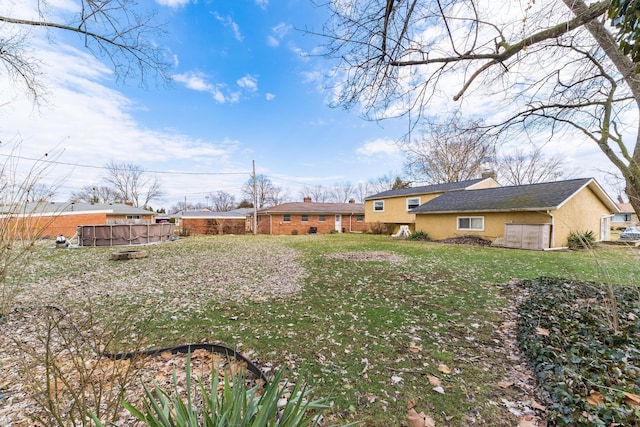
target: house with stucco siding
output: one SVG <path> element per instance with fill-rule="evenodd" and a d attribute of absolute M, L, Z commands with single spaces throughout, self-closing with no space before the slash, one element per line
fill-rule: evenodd
<path fill-rule="evenodd" d="M 619 212 L 616 204 L 593 178 L 584 178 L 571 180 L 516 186 L 509 186 L 462 191 L 449 191 L 410 211 L 416 215 L 415 229 L 426 233 L 435 240 L 464 236 L 473 236 L 482 238 L 507 247 L 531 249 L 547 249 L 567 246 L 570 233 L 592 231 L 598 240 L 608 240 L 612 215 Z"/>

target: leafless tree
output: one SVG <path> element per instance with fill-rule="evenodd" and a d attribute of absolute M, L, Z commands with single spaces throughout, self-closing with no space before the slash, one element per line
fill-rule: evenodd
<path fill-rule="evenodd" d="M 265 175 L 261 174 L 255 176 L 255 198 L 258 210 L 268 206 L 272 206 L 281 203 L 285 198 L 282 188 L 274 185 L 270 178 Z M 254 178 L 252 175 L 242 188 L 242 194 L 250 200 L 254 200 Z"/>
<path fill-rule="evenodd" d="M 147 208 L 150 202 L 161 196 L 160 184 L 155 176 L 149 176 L 140 166 L 130 163 L 109 161 L 106 165 L 107 175 L 104 179 L 107 184 L 113 188 L 121 202 L 131 202 L 135 207 Z"/>
<path fill-rule="evenodd" d="M 369 195 L 375 194 L 389 190 L 395 189 L 393 188 L 397 180 L 400 179 L 400 175 L 394 172 L 390 172 L 386 174 L 375 178 L 370 179 L 367 183 L 367 188 Z"/>
<path fill-rule="evenodd" d="M 567 168 L 563 159 L 560 155 L 546 156 L 543 152 L 541 147 L 532 146 L 527 149 L 522 147 L 518 147 L 512 151 L 500 154 L 496 163 L 497 173 L 500 183 L 511 185 L 518 185 L 538 183 L 558 180 L 567 174 Z"/>
<path fill-rule="evenodd" d="M 455 182 L 473 179 L 479 177 L 484 167 L 495 160 L 495 154 L 494 143 L 486 137 L 480 129 L 478 123 L 472 122 L 461 124 L 455 118 L 445 123 L 438 123 L 428 122 L 423 135 L 420 139 L 409 141 L 401 146 L 405 154 L 405 172 L 416 181 L 422 181 L 432 184 Z"/>
<path fill-rule="evenodd" d="M 311 198 L 313 202 L 324 203 L 330 200 L 329 190 L 325 187 L 321 185 L 315 186 L 306 186 L 301 190 L 299 194 L 301 199 L 307 198 L 307 197 Z"/>
<path fill-rule="evenodd" d="M 10 310 L 16 290 L 8 278 L 19 274 L 24 268 L 14 268 L 18 265 L 23 266 L 27 263 L 36 243 L 55 216 L 44 219 L 39 215 L 44 205 L 48 213 L 52 211 L 51 205 L 35 194 L 43 195 L 55 194 L 62 181 L 55 180 L 44 185 L 44 181 L 51 172 L 57 158 L 60 154 L 48 153 L 43 155 L 34 162 L 30 164 L 19 156 L 21 142 L 1 143 L 0 149 L 3 153 L 0 164 L 0 205 L 2 212 L 0 216 L 0 321 Z"/>
<path fill-rule="evenodd" d="M 337 104 L 346 107 L 359 106 L 367 118 L 378 119 L 411 111 L 412 120 L 428 119 L 433 112 L 428 107 L 442 94 L 450 95 L 462 110 L 478 94 L 481 101 L 492 100 L 491 107 L 502 111 L 490 125 L 495 132 L 534 131 L 551 139 L 559 139 L 564 131 L 572 140 L 578 136 L 592 140 L 624 177 L 627 194 L 636 212 L 640 213 L 640 78 L 635 72 L 636 64 L 621 51 L 607 25 L 606 13 L 611 1 L 558 0 L 545 2 L 529 2 L 526 8 L 519 8 L 520 2 L 481 2 L 477 0 L 455 1 L 348 0 L 326 3 L 332 15 L 323 32 L 328 39 L 328 55 L 340 61 L 337 73 Z"/>
<path fill-rule="evenodd" d="M 333 185 L 331 193 L 333 197 L 331 198 L 337 203 L 346 203 L 354 197 L 355 188 L 353 184 L 349 181 L 344 181 L 340 182 L 337 182 Z"/>
<path fill-rule="evenodd" d="M 97 185 L 89 185 L 82 187 L 82 189 L 76 192 L 72 192 L 69 202 L 101 203 L 113 203 L 119 201 L 118 193 L 110 186 L 95 184 Z"/>
<path fill-rule="evenodd" d="M 24 88 L 37 104 L 44 90 L 41 79 L 44 70 L 43 63 L 31 54 L 31 38 L 37 33 L 36 28 L 46 30 L 49 42 L 55 44 L 55 32 L 76 33 L 83 46 L 98 58 L 106 58 L 111 64 L 118 80 L 138 79 L 143 84 L 150 73 L 164 81 L 168 81 L 170 64 L 168 57 L 158 43 L 158 39 L 165 34 L 163 28 L 154 22 L 155 18 L 153 13 L 143 12 L 136 0 L 81 0 L 71 3 L 71 8 L 56 8 L 46 0 L 38 0 L 33 2 L 37 8 L 32 16 L 17 16 L 9 14 L 13 9 L 4 8 L 4 13 L 11 16 L 0 15 L 1 32 L 0 39 L 0 62 L 4 65 L 5 75 Z"/>
<path fill-rule="evenodd" d="M 364 203 L 365 199 L 370 193 L 370 187 L 368 183 L 364 183 L 360 182 L 355 186 L 354 191 L 355 199 L 357 203 Z"/>
<path fill-rule="evenodd" d="M 223 191 L 219 191 L 210 194 L 211 203 L 214 211 L 220 212 L 224 212 L 233 210 L 236 206 L 235 196 L 227 192 Z"/>

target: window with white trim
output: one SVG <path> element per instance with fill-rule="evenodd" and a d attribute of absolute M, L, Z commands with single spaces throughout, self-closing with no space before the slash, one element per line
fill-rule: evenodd
<path fill-rule="evenodd" d="M 326 215 L 319 215 L 318 219 L 320 223 L 321 222 L 326 222 Z"/>
<path fill-rule="evenodd" d="M 416 198 L 408 198 L 406 199 L 407 207 L 407 211 L 418 207 L 419 205 L 420 207 L 420 198 L 418 197 Z"/>
<path fill-rule="evenodd" d="M 141 219 L 141 216 L 139 215 L 126 215 L 126 219 L 129 220 L 136 220 Z"/>
<path fill-rule="evenodd" d="M 301 217 L 301 221 L 304 222 L 308 222 L 309 220 L 309 216 L 306 214 L 302 214 Z"/>
<path fill-rule="evenodd" d="M 286 222 L 290 222 L 291 220 L 291 215 L 289 214 L 283 214 L 283 221 Z"/>
<path fill-rule="evenodd" d="M 384 201 L 382 200 L 378 200 L 373 202 L 373 211 L 376 212 L 383 212 L 384 210 Z"/>
<path fill-rule="evenodd" d="M 470 217 L 457 217 L 457 230 L 484 231 L 484 217 L 478 216 L 480 217 L 474 217 L 468 216 Z"/>

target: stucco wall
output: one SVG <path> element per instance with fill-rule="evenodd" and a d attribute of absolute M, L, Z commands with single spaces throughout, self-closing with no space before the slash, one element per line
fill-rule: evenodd
<path fill-rule="evenodd" d="M 317 227 L 317 233 L 323 234 L 328 233 L 335 229 L 335 214 L 324 214 L 326 221 L 319 221 L 319 214 L 308 214 L 308 221 L 302 221 L 302 214 L 291 214 L 291 221 L 284 221 L 284 214 L 262 215 L 258 214 L 258 233 L 263 234 L 285 234 L 289 235 L 294 234 L 294 230 L 299 234 L 305 234 L 309 233 L 310 227 Z M 341 227 L 347 232 L 364 232 L 368 231 L 368 226 L 365 221 L 357 221 L 357 215 L 349 215 L 343 214 L 341 220 Z"/>
<path fill-rule="evenodd" d="M 505 223 L 509 222 L 527 224 L 535 224 L 550 223 L 551 219 L 547 214 L 535 212 L 499 212 L 495 213 L 477 212 L 460 214 L 421 214 L 417 215 L 415 226 L 416 230 L 426 232 L 430 238 L 436 240 L 464 236 L 475 236 L 492 241 L 499 237 L 504 237 Z M 457 218 L 461 216 L 468 217 L 484 217 L 484 231 L 457 230 Z"/>
<path fill-rule="evenodd" d="M 554 212 L 555 246 L 566 246 L 568 237 L 571 232 L 579 232 L 592 231 L 598 240 L 602 240 L 601 230 L 600 226 L 602 217 L 611 215 L 609 210 L 591 190 L 588 186 L 567 201 L 558 211 Z"/>

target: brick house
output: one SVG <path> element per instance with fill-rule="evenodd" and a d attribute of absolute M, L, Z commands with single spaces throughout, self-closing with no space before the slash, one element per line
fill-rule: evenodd
<path fill-rule="evenodd" d="M 77 227 L 81 225 L 154 224 L 155 213 L 125 204 L 114 203 L 110 204 L 59 202 L 33 202 L 19 208 L 11 207 L 2 207 L 3 217 L 9 220 L 10 227 L 18 234 L 27 235 L 37 235 L 41 237 L 54 237 L 60 235 L 70 238 L 76 234 Z"/>
<path fill-rule="evenodd" d="M 351 200 L 347 203 L 315 203 L 309 198 L 305 198 L 303 202 L 293 202 L 262 209 L 257 212 L 257 231 L 261 234 L 301 234 L 328 233 L 334 230 L 338 232 L 368 232 L 368 227 L 364 220 L 364 205 Z M 250 215 L 251 224 L 254 215 Z"/>
<path fill-rule="evenodd" d="M 249 227 L 248 216 L 253 210 L 249 208 L 244 208 L 226 212 L 194 211 L 185 211 L 180 214 L 180 223 L 182 227 L 183 233 L 190 235 L 207 235 L 230 234 L 245 234 Z"/>

